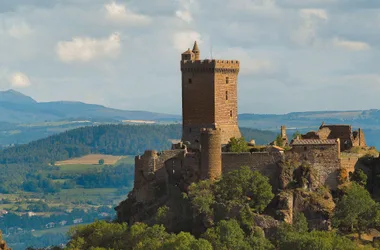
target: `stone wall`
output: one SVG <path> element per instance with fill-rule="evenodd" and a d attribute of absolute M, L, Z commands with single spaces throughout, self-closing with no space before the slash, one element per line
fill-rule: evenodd
<path fill-rule="evenodd" d="M 342 157 L 340 160 L 342 170 L 343 169 L 347 170 L 347 173 L 353 172 L 355 171 L 355 167 L 357 164 L 359 160 L 359 158 L 355 156 L 352 156 L 348 157 Z"/>
<path fill-rule="evenodd" d="M 365 136 L 363 130 L 359 128 L 358 131 L 354 131 L 353 134 L 353 146 L 366 147 L 367 145 L 366 146 Z"/>
<path fill-rule="evenodd" d="M 282 154 L 278 152 L 256 152 L 254 153 L 222 153 L 222 168 L 223 174 L 227 173 L 231 171 L 236 170 L 243 166 L 248 166 L 253 170 L 257 170 L 262 174 L 268 177 L 273 188 L 273 190 L 277 190 L 279 186 L 279 180 L 280 170 L 278 164 L 282 159 Z"/>
<path fill-rule="evenodd" d="M 294 162 L 305 163 L 310 165 L 316 174 L 315 178 L 319 183 L 321 185 L 327 185 L 332 189 L 336 189 L 338 185 L 338 178 L 340 171 L 340 152 L 339 143 L 331 145 L 293 145 L 292 149 L 285 153 L 287 159 L 290 159 Z"/>
<path fill-rule="evenodd" d="M 169 184 L 169 178 L 168 169 L 180 172 L 183 160 L 186 154 L 186 150 L 182 149 L 177 150 L 172 150 L 160 152 L 154 151 L 147 151 L 141 156 L 136 156 L 135 161 L 135 173 L 134 188 L 135 196 L 137 201 L 145 201 L 155 199 L 157 192 L 155 185 L 160 185 L 161 189 Z"/>

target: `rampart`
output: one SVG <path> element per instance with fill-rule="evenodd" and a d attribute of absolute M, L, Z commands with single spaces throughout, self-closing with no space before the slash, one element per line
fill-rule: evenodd
<path fill-rule="evenodd" d="M 169 182 L 169 176 L 165 167 L 169 164 L 172 164 L 172 171 L 177 166 L 181 166 L 181 160 L 183 160 L 186 154 L 186 150 L 180 149 L 176 150 L 170 150 L 161 152 L 153 151 L 147 151 L 141 156 L 135 156 L 135 170 L 134 189 L 137 201 L 144 201 L 153 199 L 156 195 L 156 191 L 154 185 L 158 183 L 166 183 L 166 186 Z"/>
<path fill-rule="evenodd" d="M 336 189 L 338 185 L 338 178 L 340 171 L 341 166 L 340 157 L 340 145 L 339 140 L 325 140 L 328 142 L 321 142 L 317 140 L 314 144 L 308 144 L 306 143 L 315 140 L 300 140 L 300 144 L 293 144 L 291 150 L 286 152 L 286 159 L 287 159 L 293 162 L 297 162 L 300 164 L 304 163 L 310 165 L 314 174 L 314 179 L 321 185 L 327 185 L 332 189 Z"/>
<path fill-rule="evenodd" d="M 360 159 L 356 156 L 343 156 L 345 157 L 341 157 L 340 161 L 341 165 L 341 168 L 346 170 L 347 172 L 348 173 L 353 172 L 355 171 L 355 167 L 357 164 L 359 160 Z"/>
<path fill-rule="evenodd" d="M 231 171 L 239 169 L 242 166 L 247 166 L 254 170 L 258 171 L 269 178 L 274 191 L 279 188 L 279 179 L 280 171 L 279 164 L 283 158 L 283 155 L 279 152 L 255 152 L 253 153 L 222 153 L 222 168 L 223 174 L 227 173 Z"/>

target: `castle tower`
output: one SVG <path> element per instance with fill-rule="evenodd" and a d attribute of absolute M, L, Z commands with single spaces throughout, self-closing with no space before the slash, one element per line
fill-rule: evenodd
<path fill-rule="evenodd" d="M 195 56 L 195 60 L 200 60 L 200 52 L 197 42 L 195 41 L 192 52 L 193 52 Z"/>
<path fill-rule="evenodd" d="M 286 130 L 286 126 L 282 125 L 284 126 L 281 126 L 281 136 L 282 138 L 286 138 L 287 137 Z"/>
<path fill-rule="evenodd" d="M 192 51 L 188 50 L 182 54 L 181 66 L 182 76 L 182 103 L 183 125 L 183 132 L 182 141 L 188 141 L 193 145 L 199 144 L 200 139 L 201 128 L 217 128 L 221 129 L 221 144 L 227 144 L 231 137 L 239 138 L 241 135 L 238 126 L 237 87 L 237 83 L 240 66 L 239 61 L 233 60 L 199 60 L 200 51 L 196 42 Z"/>
<path fill-rule="evenodd" d="M 201 133 L 201 179 L 207 179 L 214 180 L 219 178 L 222 174 L 222 170 L 221 147 L 221 129 L 203 129 Z"/>

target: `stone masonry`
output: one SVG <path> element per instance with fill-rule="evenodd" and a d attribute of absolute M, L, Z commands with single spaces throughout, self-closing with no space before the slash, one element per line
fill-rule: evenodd
<path fill-rule="evenodd" d="M 203 128 L 222 129 L 221 139 L 222 144 L 227 144 L 231 137 L 239 138 L 241 135 L 238 127 L 237 114 L 238 116 L 237 101 L 237 91 L 238 75 L 240 67 L 239 61 L 233 60 L 199 60 L 200 56 L 200 51 L 196 42 L 192 51 L 188 50 L 182 54 L 181 66 L 182 78 L 182 102 L 183 124 L 183 135 L 182 140 L 190 142 L 191 147 L 195 147 L 199 146 L 201 129 Z"/>

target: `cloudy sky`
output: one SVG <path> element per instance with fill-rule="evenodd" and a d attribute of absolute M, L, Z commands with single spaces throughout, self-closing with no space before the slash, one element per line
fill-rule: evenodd
<path fill-rule="evenodd" d="M 122 1 L 88 0 L 2 0 L 0 4 L 0 90 L 15 89 L 40 101 L 66 100 L 100 104 L 121 109 L 153 111 L 180 114 L 181 108 L 180 71 L 179 67 L 180 53 L 190 47 L 195 39 L 200 42 L 201 58 L 209 58 L 212 50 L 213 58 L 241 60 L 239 83 L 239 113 L 285 113 L 295 111 L 364 109 L 380 108 L 380 1 L 376 0 L 127 0 Z"/>

